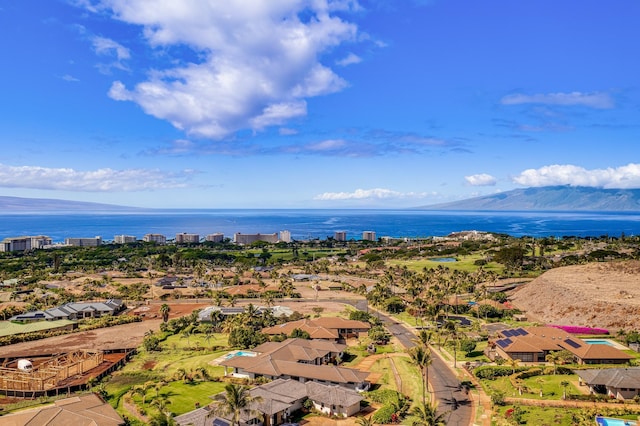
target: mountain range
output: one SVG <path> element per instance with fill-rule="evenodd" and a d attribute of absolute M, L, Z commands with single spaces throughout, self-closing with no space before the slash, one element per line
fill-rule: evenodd
<path fill-rule="evenodd" d="M 454 202 L 417 207 L 422 210 L 501 210 L 524 211 L 528 210 L 549 211 L 640 211 L 640 189 L 608 189 L 574 186 L 549 186 L 518 189 Z"/>
<path fill-rule="evenodd" d="M 573 186 L 550 186 L 518 189 L 447 203 L 422 206 L 414 208 L 420 210 L 440 210 L 509 211 L 524 211 L 528 210 L 549 211 L 640 211 L 640 189 L 607 189 Z M 68 211 L 83 212 L 118 212 L 152 210 L 148 209 L 116 205 L 53 199 L 43 199 L 0 196 L 0 213 Z"/>

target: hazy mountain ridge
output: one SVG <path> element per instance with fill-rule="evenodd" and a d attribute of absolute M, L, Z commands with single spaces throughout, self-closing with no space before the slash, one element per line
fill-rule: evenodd
<path fill-rule="evenodd" d="M 120 211 L 143 210 L 139 208 L 108 204 L 52 199 L 28 198 L 5 196 L 0 196 L 0 212 L 36 212 L 40 211 L 44 212 L 49 211 L 81 211 L 85 212 L 92 211 L 111 211 L 115 212 Z"/>
<path fill-rule="evenodd" d="M 430 210 L 538 210 L 571 211 L 575 210 L 586 211 L 640 211 L 640 189 L 605 189 L 586 187 L 562 186 L 551 186 L 549 187 L 525 188 L 453 202 L 419 207 L 419 209 Z"/>

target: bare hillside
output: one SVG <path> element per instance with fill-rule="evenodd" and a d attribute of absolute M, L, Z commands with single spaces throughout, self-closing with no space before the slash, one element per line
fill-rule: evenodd
<path fill-rule="evenodd" d="M 545 323 L 552 323 L 606 328 L 614 332 L 620 329 L 640 329 L 640 261 L 625 261 L 620 262 L 596 263 L 558 268 L 550 270 L 531 282 L 521 287 L 513 293 L 512 298 L 514 305 L 526 312 L 532 319 Z"/>

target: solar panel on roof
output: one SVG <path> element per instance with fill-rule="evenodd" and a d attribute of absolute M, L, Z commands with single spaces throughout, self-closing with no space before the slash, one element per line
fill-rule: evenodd
<path fill-rule="evenodd" d="M 511 337 L 513 332 L 512 330 L 505 330 L 501 332 L 503 333 L 502 334 L 506 337 Z"/>
<path fill-rule="evenodd" d="M 575 348 L 580 348 L 581 346 L 582 345 L 570 339 L 566 339 L 563 341 L 572 347 Z"/>
<path fill-rule="evenodd" d="M 230 426 L 230 422 L 227 421 L 219 418 L 215 418 L 213 422 L 213 426 Z"/>
<path fill-rule="evenodd" d="M 529 333 L 525 330 L 521 328 L 517 329 L 519 330 L 520 335 L 528 335 Z"/>
<path fill-rule="evenodd" d="M 497 344 L 501 347 L 504 348 L 508 346 L 512 343 L 512 340 L 508 338 L 504 339 L 502 339 L 497 341 L 496 344 Z"/>

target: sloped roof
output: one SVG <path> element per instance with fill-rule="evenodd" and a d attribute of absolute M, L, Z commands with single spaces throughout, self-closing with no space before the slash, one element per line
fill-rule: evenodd
<path fill-rule="evenodd" d="M 604 344 L 586 344 L 572 351 L 574 354 L 584 360 L 599 359 L 633 359 L 633 356 L 630 355 L 611 346 Z"/>
<path fill-rule="evenodd" d="M 640 388 L 640 368 L 612 368 L 610 369 L 596 369 L 574 370 L 574 373 L 578 374 L 588 385 L 601 385 L 618 388 L 631 388 L 636 389 Z"/>
<path fill-rule="evenodd" d="M 296 321 L 280 324 L 270 327 L 264 328 L 262 332 L 269 335 L 280 334 L 290 335 L 295 329 L 299 329 L 308 333 L 312 339 L 338 339 L 339 335 L 337 330 L 331 330 L 317 324 L 313 321 L 308 319 L 303 319 Z"/>
<path fill-rule="evenodd" d="M 317 365 L 298 362 L 311 360 L 317 357 L 309 358 L 315 355 L 321 357 L 331 352 L 336 353 L 342 352 L 347 346 L 324 341 L 297 339 L 288 339 L 279 343 L 271 342 L 258 346 L 253 350 L 260 353 L 255 357 L 235 357 L 222 361 L 220 365 L 240 368 L 249 373 L 276 377 L 283 376 L 303 377 L 307 379 L 329 381 L 335 383 L 359 383 L 366 379 L 368 373 L 348 368 L 331 365 Z"/>
<path fill-rule="evenodd" d="M 314 401 L 323 403 L 326 405 L 332 405 L 348 407 L 360 402 L 364 399 L 358 392 L 338 385 L 327 385 L 314 382 L 305 382 L 308 397 Z"/>
<path fill-rule="evenodd" d="M 0 426 L 20 425 L 29 426 L 66 426 L 70 425 L 79 426 L 116 426 L 123 425 L 124 421 L 110 405 L 104 402 L 96 394 L 88 394 L 80 396 L 58 400 L 52 405 L 36 409 L 32 409 L 11 414 L 0 417 Z"/>
<path fill-rule="evenodd" d="M 502 337 L 495 342 L 505 353 L 522 352 L 546 352 L 563 350 L 567 350 L 576 356 L 583 360 L 595 360 L 616 359 L 621 360 L 628 359 L 632 359 L 633 357 L 609 345 L 589 344 L 582 340 L 560 329 L 549 327 L 529 327 L 522 329 L 515 329 L 516 331 L 521 330 L 525 332 L 515 333 L 513 329 L 502 330 L 497 333 Z"/>

